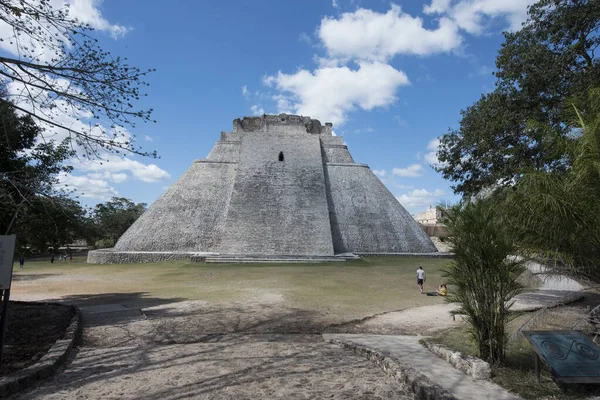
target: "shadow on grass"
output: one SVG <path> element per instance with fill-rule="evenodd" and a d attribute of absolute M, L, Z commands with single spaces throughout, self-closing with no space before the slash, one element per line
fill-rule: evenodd
<path fill-rule="evenodd" d="M 25 274 L 22 273 L 18 274 L 14 274 L 12 275 L 12 279 L 13 283 L 15 281 L 19 282 L 24 281 L 33 281 L 47 278 L 52 277 L 57 275 L 55 274 Z"/>

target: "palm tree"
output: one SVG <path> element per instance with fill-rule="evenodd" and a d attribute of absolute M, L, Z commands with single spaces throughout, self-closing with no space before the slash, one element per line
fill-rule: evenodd
<path fill-rule="evenodd" d="M 600 202 L 600 88 L 589 91 L 585 97 L 573 105 L 573 118 L 577 120 L 581 128 L 565 144 L 566 152 L 573 160 L 570 168 L 562 172 L 553 172 L 539 171 L 526 174 L 506 201 L 506 215 L 508 223 L 518 228 L 518 239 L 521 245 L 520 251 L 542 256 L 555 262 L 549 263 L 552 272 L 571 275 L 600 283 Z"/>
<path fill-rule="evenodd" d="M 444 221 L 449 231 L 448 241 L 453 245 L 454 257 L 444 271 L 452 290 L 446 300 L 459 305 L 452 313 L 463 315 L 470 326 L 470 332 L 478 347 L 480 357 L 489 362 L 500 362 L 504 359 L 505 347 L 507 342 L 506 325 L 514 315 L 510 313 L 513 298 L 523 289 L 518 279 L 524 270 L 523 261 L 510 256 L 515 254 L 516 248 L 498 212 L 496 204 L 492 201 L 484 199 L 461 203 L 452 207 L 446 208 Z"/>

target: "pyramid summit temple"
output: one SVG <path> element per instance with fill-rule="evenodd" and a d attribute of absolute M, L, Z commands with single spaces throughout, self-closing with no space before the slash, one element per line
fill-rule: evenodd
<path fill-rule="evenodd" d="M 197 159 L 184 174 L 154 202 L 117 242 L 114 248 L 92 251 L 88 254 L 88 263 L 150 262 L 176 259 L 209 260 L 269 259 L 286 260 L 331 260 L 363 254 L 433 253 L 437 250 L 427 235 L 366 164 L 355 163 L 341 136 L 333 136 L 331 123 L 323 125 L 317 120 L 302 116 L 281 114 L 234 119 L 232 132 L 223 132 L 206 159 Z"/>

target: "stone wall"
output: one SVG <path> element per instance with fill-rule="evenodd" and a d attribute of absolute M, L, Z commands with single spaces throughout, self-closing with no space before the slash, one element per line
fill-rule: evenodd
<path fill-rule="evenodd" d="M 237 173 L 227 217 L 218 248 L 220 253 L 249 254 L 326 255 L 334 255 L 333 250 L 319 137 L 305 133 L 301 135 L 282 135 L 278 134 L 260 135 L 244 134 Z M 284 161 L 279 161 L 279 152 L 283 153 Z"/>
<path fill-rule="evenodd" d="M 202 160 L 198 160 L 161 196 L 142 215 L 119 240 L 115 246 L 115 250 L 122 251 L 210 251 L 213 247 L 216 232 L 224 221 L 226 215 L 235 177 L 237 164 L 224 162 L 209 162 Z"/>
<path fill-rule="evenodd" d="M 326 164 L 326 171 L 330 216 L 332 224 L 332 234 L 336 253 L 350 252 L 365 253 L 425 253 L 438 251 L 426 234 L 397 200 L 365 164 Z"/>

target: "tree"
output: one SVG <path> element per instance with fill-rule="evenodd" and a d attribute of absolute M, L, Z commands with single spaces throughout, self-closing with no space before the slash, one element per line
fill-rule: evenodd
<path fill-rule="evenodd" d="M 510 190 L 505 204 L 507 223 L 517 228 L 518 238 L 522 251 L 549 258 L 554 262 L 548 264 L 553 272 L 571 275 L 593 281 L 600 282 L 600 192 L 600 87 L 592 90 L 574 106 L 573 119 L 582 127 L 568 143 L 568 151 L 572 156 L 572 166 L 566 172 L 546 171 L 533 171 L 525 175 L 514 189 Z"/>
<path fill-rule="evenodd" d="M 507 341 L 506 325 L 514 316 L 510 311 L 512 300 L 523 288 L 517 280 L 524 271 L 523 261 L 508 257 L 515 254 L 516 247 L 499 214 L 495 203 L 488 200 L 477 200 L 456 205 L 445 209 L 444 222 L 449 232 L 448 240 L 453 246 L 454 257 L 444 271 L 451 288 L 446 301 L 459 304 L 452 314 L 464 315 L 470 327 L 470 332 L 478 347 L 480 357 L 489 362 L 502 362 Z"/>
<path fill-rule="evenodd" d="M 113 197 L 110 201 L 101 204 L 97 204 L 93 212 L 93 218 L 97 227 L 99 234 L 103 239 L 107 239 L 109 245 L 113 246 L 120 237 L 141 215 L 145 211 L 146 203 L 135 203 L 126 198 L 118 197 Z"/>
<path fill-rule="evenodd" d="M 19 215 L 35 197 L 44 197 L 49 198 L 59 194 L 55 189 L 56 175 L 61 172 L 69 172 L 72 168 L 62 163 L 73 154 L 66 143 L 60 143 L 39 141 L 42 130 L 34 122 L 30 116 L 17 116 L 12 104 L 0 98 L 0 156 L 0 232 L 6 234 L 11 233 Z"/>
<path fill-rule="evenodd" d="M 151 110 L 136 109 L 134 103 L 144 95 L 140 89 L 149 85 L 143 80 L 151 70 L 144 71 L 128 64 L 126 58 L 115 57 L 102 49 L 93 35 L 91 26 L 69 16 L 68 8 L 54 9 L 51 0 L 0 0 L 0 20 L 10 28 L 12 35 L 0 39 L 11 47 L 15 57 L 0 56 L 0 75 L 4 84 L 12 84 L 11 96 L 14 107 L 22 113 L 30 116 L 38 123 L 43 123 L 66 132 L 71 139 L 71 144 L 77 144 L 83 151 L 80 156 L 97 157 L 99 148 L 116 151 L 123 151 L 146 155 L 156 155 L 144 152 L 134 146 L 128 134 L 120 127 L 135 127 L 136 121 L 151 121 Z M 107 133 L 96 121 L 108 120 L 113 132 Z M 75 118 L 82 124 L 72 124 L 64 119 L 65 115 Z"/>
<path fill-rule="evenodd" d="M 475 195 L 484 187 L 512 185 L 531 169 L 565 171 L 573 162 L 564 147 L 573 128 L 572 122 L 565 111 L 573 97 L 585 93 L 600 80 L 600 65 L 595 51 L 600 43 L 600 2 L 592 0 L 541 0 L 529 8 L 528 19 L 521 30 L 513 33 L 504 33 L 505 39 L 496 61 L 496 89 L 463 111 L 459 128 L 451 130 L 441 137 L 438 158 L 441 162 L 436 170 L 455 183 L 454 191 L 466 195 Z"/>
<path fill-rule="evenodd" d="M 56 251 L 59 247 L 72 243 L 76 240 L 84 237 L 86 212 L 79 202 L 68 197 L 53 197 L 49 198 L 39 196 L 30 200 L 25 206 L 13 231 L 17 234 L 17 246 L 20 252 L 35 251 L 46 252 L 50 246 Z"/>

